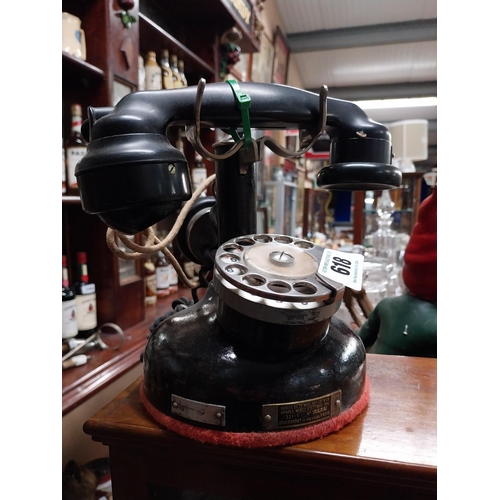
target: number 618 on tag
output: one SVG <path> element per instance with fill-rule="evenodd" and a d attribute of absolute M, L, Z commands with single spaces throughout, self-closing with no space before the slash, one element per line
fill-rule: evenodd
<path fill-rule="evenodd" d="M 318 273 L 332 280 L 343 284 L 348 287 L 359 291 L 362 287 L 362 280 L 364 256 L 360 254 L 352 254 L 331 249 L 325 249 L 322 256 L 318 270 Z"/>

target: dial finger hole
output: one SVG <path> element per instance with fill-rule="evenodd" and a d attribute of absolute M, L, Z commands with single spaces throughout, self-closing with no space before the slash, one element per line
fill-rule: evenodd
<path fill-rule="evenodd" d="M 288 283 L 280 281 L 272 281 L 267 285 L 270 290 L 274 292 L 283 294 L 291 291 L 291 287 Z"/>
<path fill-rule="evenodd" d="M 241 246 L 234 244 L 228 244 L 223 247 L 224 252 L 240 253 L 244 250 L 243 249 Z"/>
<path fill-rule="evenodd" d="M 222 262 L 230 264 L 231 263 L 236 263 L 240 261 L 240 259 L 239 255 L 226 253 L 227 254 L 224 254 L 219 257 Z"/>
<path fill-rule="evenodd" d="M 237 244 L 243 246 L 251 246 L 255 244 L 255 242 L 252 238 L 248 238 L 247 237 L 243 238 L 238 238 L 236 241 Z"/>
<path fill-rule="evenodd" d="M 229 274 L 230 274 L 234 276 L 246 274 L 249 270 L 245 267 L 240 265 L 231 265 L 227 267 L 226 266 L 225 271 Z"/>
<path fill-rule="evenodd" d="M 310 249 L 314 247 L 314 244 L 311 242 L 303 240 L 299 240 L 294 243 L 295 245 L 296 246 L 302 249 Z"/>
<path fill-rule="evenodd" d="M 243 280 L 245 282 L 249 285 L 252 286 L 261 286 L 265 284 L 267 280 L 263 277 L 259 275 L 255 274 L 251 274 L 244 277 Z"/>
<path fill-rule="evenodd" d="M 254 240 L 259 243 L 268 243 L 272 241 L 272 239 L 270 236 L 262 234 L 254 236 Z"/>
<path fill-rule="evenodd" d="M 293 241 L 293 239 L 289 237 L 285 236 L 278 236 L 273 239 L 278 243 L 287 244 L 291 244 Z"/>
<path fill-rule="evenodd" d="M 312 295 L 316 293 L 317 292 L 317 288 L 311 283 L 307 282 L 298 282 L 293 284 L 293 289 L 299 293 L 306 295 Z"/>

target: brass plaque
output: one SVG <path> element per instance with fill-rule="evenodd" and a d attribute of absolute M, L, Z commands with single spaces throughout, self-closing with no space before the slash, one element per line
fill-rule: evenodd
<path fill-rule="evenodd" d="M 312 399 L 285 403 L 262 405 L 262 426 L 263 430 L 276 430 L 280 429 L 306 426 L 330 418 L 339 414 L 341 409 L 341 389 L 328 395 Z"/>
<path fill-rule="evenodd" d="M 172 394 L 171 397 L 171 410 L 172 414 L 178 415 L 191 420 L 223 427 L 225 426 L 225 407 L 220 405 L 211 404 L 197 401 Z"/>

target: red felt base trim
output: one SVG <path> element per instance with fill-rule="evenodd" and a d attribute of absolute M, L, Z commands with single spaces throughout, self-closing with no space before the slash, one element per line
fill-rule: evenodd
<path fill-rule="evenodd" d="M 301 428 L 280 431 L 244 432 L 234 432 L 222 431 L 200 428 L 177 420 L 161 412 L 150 403 L 144 393 L 143 384 L 139 387 L 141 400 L 148 413 L 159 423 L 168 429 L 179 434 L 202 442 L 221 445 L 235 446 L 249 448 L 256 448 L 288 445 L 306 442 L 321 438 L 342 428 L 360 414 L 368 404 L 370 388 L 369 381 L 366 377 L 363 393 L 359 400 L 349 408 L 338 415 L 322 422 Z"/>

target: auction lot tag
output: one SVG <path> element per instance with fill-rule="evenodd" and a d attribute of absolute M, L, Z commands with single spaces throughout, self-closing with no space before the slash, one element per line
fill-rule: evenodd
<path fill-rule="evenodd" d="M 360 254 L 355 254 L 343 252 L 331 249 L 325 249 L 322 256 L 317 273 L 334 281 L 341 283 L 347 287 L 360 291 L 362 287 L 362 280 L 364 256 Z"/>

